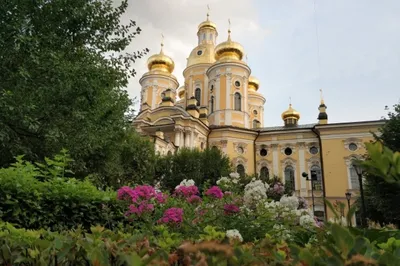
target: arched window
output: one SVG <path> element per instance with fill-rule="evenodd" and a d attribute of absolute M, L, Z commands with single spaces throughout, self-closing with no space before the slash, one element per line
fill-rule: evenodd
<path fill-rule="evenodd" d="M 256 119 L 254 120 L 253 121 L 253 128 L 257 128 L 258 126 L 259 121 Z"/>
<path fill-rule="evenodd" d="M 316 190 L 322 190 L 322 173 L 320 167 L 316 165 L 313 165 L 310 170 L 311 174 L 311 178 L 313 178 L 312 182 L 313 184 L 313 189 Z"/>
<path fill-rule="evenodd" d="M 245 169 L 243 165 L 242 164 L 238 164 L 237 166 L 237 170 L 236 168 L 238 174 L 242 177 L 246 176 L 245 175 Z"/>
<path fill-rule="evenodd" d="M 211 96 L 210 107 L 210 113 L 213 113 L 214 111 L 214 96 Z"/>
<path fill-rule="evenodd" d="M 354 167 L 352 166 L 354 165 L 351 165 L 349 171 L 350 169 L 350 173 L 351 189 L 353 189 L 358 190 L 359 188 L 359 182 L 357 173 Z"/>
<path fill-rule="evenodd" d="M 196 88 L 195 93 L 195 97 L 197 102 L 196 105 L 199 106 L 200 106 L 201 95 L 201 91 L 200 88 Z"/>
<path fill-rule="evenodd" d="M 263 180 L 268 179 L 269 179 L 269 172 L 268 168 L 264 166 L 264 168 L 263 166 L 260 170 L 260 178 L 265 179 Z"/>
<path fill-rule="evenodd" d="M 291 166 L 286 166 L 285 170 L 284 171 L 285 180 L 285 184 L 293 190 L 295 189 L 295 185 L 294 168 Z"/>
<path fill-rule="evenodd" d="M 241 97 L 240 93 L 236 92 L 234 96 L 235 102 L 235 110 L 237 111 L 241 111 Z"/>

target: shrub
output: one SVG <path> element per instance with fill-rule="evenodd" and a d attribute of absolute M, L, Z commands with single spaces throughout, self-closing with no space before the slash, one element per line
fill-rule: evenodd
<path fill-rule="evenodd" d="M 203 152 L 196 149 L 188 149 L 184 148 L 179 150 L 176 154 L 170 156 L 160 157 L 159 156 L 156 168 L 156 177 L 161 183 L 162 187 L 172 192 L 177 185 L 184 179 L 193 179 L 199 187 L 201 189 L 205 183 L 214 185 L 221 176 L 227 176 L 230 172 L 230 162 L 228 157 L 223 154 L 219 149 L 205 149 Z"/>
<path fill-rule="evenodd" d="M 48 166 L 42 165 L 41 169 L 37 166 L 22 160 L 22 157 L 18 157 L 17 162 L 8 168 L 0 169 L 0 219 L 4 221 L 12 223 L 19 227 L 23 227 L 29 229 L 36 229 L 41 228 L 54 230 L 69 229 L 81 225 L 87 230 L 93 225 L 99 224 L 111 228 L 115 228 L 119 223 L 124 221 L 123 214 L 126 208 L 126 204 L 116 199 L 116 193 L 111 191 L 100 191 L 88 181 L 80 181 L 73 178 L 66 178 L 62 177 L 65 172 L 62 162 L 62 157 L 55 161 L 48 159 Z M 41 181 L 37 178 L 46 176 L 45 180 Z"/>

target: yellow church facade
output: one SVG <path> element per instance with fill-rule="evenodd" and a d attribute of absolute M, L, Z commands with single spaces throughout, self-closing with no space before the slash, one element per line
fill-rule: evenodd
<path fill-rule="evenodd" d="M 207 20 L 200 24 L 197 31 L 198 45 L 192 51 L 187 59 L 187 66 L 183 72 L 184 80 L 183 86 L 179 86 L 177 79 L 173 74 L 174 61 L 164 53 L 163 44 L 160 53 L 150 56 L 147 63 L 149 71 L 140 78 L 141 92 L 141 100 L 140 111 L 133 124 L 139 133 L 153 138 L 156 151 L 162 155 L 171 154 L 183 147 L 200 149 L 211 148 L 218 148 L 231 159 L 232 165 L 237 172 L 242 174 L 262 176 L 277 176 L 293 187 L 296 195 L 305 197 L 312 206 L 313 198 L 315 215 L 328 219 L 331 215 L 321 199 L 326 198 L 332 202 L 339 201 L 346 202 L 345 193 L 350 192 L 355 196 L 359 190 L 358 177 L 352 165 L 353 160 L 365 155 L 364 143 L 373 140 L 372 132 L 377 133 L 383 121 L 371 121 L 344 123 L 328 123 L 327 107 L 321 98 L 315 124 L 299 124 L 300 114 L 290 105 L 288 109 L 282 113 L 282 126 L 274 127 L 265 127 L 263 123 L 265 97 L 258 92 L 260 85 L 258 80 L 251 75 L 251 69 L 243 59 L 244 49 L 239 43 L 232 41 L 230 29 L 227 40 L 221 43 L 216 42 L 218 34 L 216 25 L 210 21 L 207 14 Z M 314 177 L 312 183 L 302 176 L 305 172 Z"/>

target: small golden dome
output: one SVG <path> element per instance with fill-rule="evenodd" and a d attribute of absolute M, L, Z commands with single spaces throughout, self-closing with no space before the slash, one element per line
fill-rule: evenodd
<path fill-rule="evenodd" d="M 217 45 L 215 49 L 215 59 L 218 60 L 226 60 L 224 59 L 231 60 L 242 60 L 244 53 L 244 49 L 242 45 L 236 42 L 232 42 L 230 35 L 231 31 L 229 29 L 228 34 L 228 40 Z"/>
<path fill-rule="evenodd" d="M 300 118 L 300 113 L 295 110 L 292 108 L 292 104 L 290 104 L 288 109 L 284 112 L 282 114 L 282 119 L 285 120 L 291 118 L 295 118 L 293 119 L 299 120 Z"/>
<path fill-rule="evenodd" d="M 185 89 L 183 85 L 182 87 L 180 87 L 178 91 L 178 95 L 180 99 L 183 99 L 185 95 Z"/>
<path fill-rule="evenodd" d="M 210 21 L 209 18 L 209 12 L 207 12 L 207 17 L 206 21 L 203 22 L 199 24 L 198 29 L 199 31 L 204 28 L 210 28 L 216 30 L 217 30 L 217 28 L 216 24 Z"/>
<path fill-rule="evenodd" d="M 208 20 L 208 16 L 207 19 L 207 20 L 199 24 L 198 29 L 199 31 L 204 28 L 210 28 L 214 30 L 217 30 L 217 27 L 215 23 Z"/>
<path fill-rule="evenodd" d="M 251 90 L 257 91 L 259 88 L 260 83 L 258 79 L 253 76 L 251 76 L 249 77 L 248 86 L 250 87 L 247 87 Z"/>
<path fill-rule="evenodd" d="M 163 49 L 163 43 L 161 43 L 161 50 L 159 54 L 155 54 L 150 57 L 149 58 L 147 62 L 148 67 L 149 71 L 155 70 L 168 72 L 171 73 L 173 72 L 175 65 L 173 60 L 168 56 L 164 54 Z"/>

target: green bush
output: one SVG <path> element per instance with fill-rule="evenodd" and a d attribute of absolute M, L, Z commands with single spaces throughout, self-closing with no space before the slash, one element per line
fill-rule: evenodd
<path fill-rule="evenodd" d="M 184 179 L 192 179 L 201 188 L 206 183 L 214 185 L 221 176 L 227 176 L 231 171 L 230 159 L 218 149 L 205 149 L 203 152 L 196 149 L 188 149 L 184 148 L 179 150 L 176 154 L 168 156 L 160 157 L 159 156 L 156 168 L 156 179 L 158 179 L 163 187 L 171 191 Z"/>
<path fill-rule="evenodd" d="M 100 191 L 88 181 L 80 181 L 73 178 L 67 178 L 63 177 L 66 173 L 63 160 L 64 156 L 62 156 L 56 160 L 46 159 L 47 164 L 38 166 L 22 160 L 22 157 L 17 158 L 17 162 L 8 168 L 0 169 L 0 219 L 7 222 L 14 224 L 19 227 L 30 229 L 35 229 L 42 228 L 54 230 L 67 229 L 82 225 L 84 229 L 89 229 L 93 225 L 99 224 L 111 228 L 115 227 L 124 220 L 125 203 L 117 201 L 115 192 L 109 191 Z"/>

